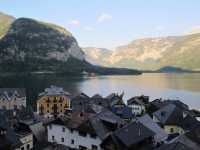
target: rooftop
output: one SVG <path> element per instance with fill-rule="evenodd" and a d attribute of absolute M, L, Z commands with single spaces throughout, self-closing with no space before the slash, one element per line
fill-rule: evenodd
<path fill-rule="evenodd" d="M 53 85 L 49 87 L 51 88 L 46 88 L 44 92 L 40 93 L 39 96 L 46 96 L 44 95 L 48 96 L 61 95 L 65 95 L 69 96 L 70 94 L 67 92 L 62 89 L 64 88 L 53 86 Z"/>
<path fill-rule="evenodd" d="M 129 123 L 129 124 L 122 128 L 118 130 L 114 133 L 117 138 L 127 147 L 131 147 L 133 145 L 138 143 L 139 142 L 151 137 L 155 135 L 155 133 L 151 130 L 149 129 L 139 122 L 136 121 L 136 122 Z"/>

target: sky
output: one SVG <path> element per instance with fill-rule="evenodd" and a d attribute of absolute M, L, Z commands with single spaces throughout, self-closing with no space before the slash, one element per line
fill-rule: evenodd
<path fill-rule="evenodd" d="M 149 37 L 155 37 L 175 35 L 180 35 L 188 33 L 195 33 L 200 31 L 200 0 L 0 0 L 0 12 L 1 12 L 17 17 L 15 18 L 24 17 L 33 18 L 42 21 L 53 23 L 64 27 L 74 35 L 81 47 L 96 47 L 112 49 L 118 46 L 127 44 L 132 41 L 137 39 Z"/>

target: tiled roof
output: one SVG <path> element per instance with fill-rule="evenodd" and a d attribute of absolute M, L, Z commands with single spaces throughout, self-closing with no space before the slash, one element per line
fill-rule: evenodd
<path fill-rule="evenodd" d="M 160 147 L 155 149 L 156 150 L 195 150 L 182 143 L 179 142 L 175 142 L 170 144 L 165 144 L 161 146 Z"/>
<path fill-rule="evenodd" d="M 178 123 L 182 120 L 183 116 L 183 111 L 179 108 L 174 105 L 174 104 L 170 104 L 166 106 L 153 113 L 154 117 L 155 115 L 156 117 L 162 124 L 167 125 L 175 125 L 180 124 Z"/>
<path fill-rule="evenodd" d="M 199 121 L 198 121 L 192 116 L 191 116 L 189 111 L 186 111 L 177 106 L 173 104 L 170 104 L 166 106 L 153 113 L 154 116 L 159 120 L 161 124 L 166 125 L 176 125 L 181 127 L 186 130 L 192 129 L 198 125 L 199 125 Z"/>
<path fill-rule="evenodd" d="M 133 117 L 132 110 L 131 108 L 127 107 L 113 107 L 112 110 L 112 112 L 124 119 L 129 119 Z"/>
<path fill-rule="evenodd" d="M 168 136 L 165 132 L 158 124 L 154 122 L 150 116 L 146 114 L 146 115 L 143 116 L 136 119 L 145 126 L 150 129 L 154 132 L 156 133 L 155 136 L 154 135 L 156 141 L 160 141 L 165 140 Z"/>
<path fill-rule="evenodd" d="M 156 134 L 151 130 L 149 129 L 139 122 L 133 122 L 124 127 L 116 131 L 115 131 L 114 135 L 127 147 L 131 147 L 131 146 L 140 142 L 146 139 L 154 136 Z"/>

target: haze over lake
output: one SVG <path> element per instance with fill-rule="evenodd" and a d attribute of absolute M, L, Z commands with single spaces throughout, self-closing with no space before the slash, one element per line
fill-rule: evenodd
<path fill-rule="evenodd" d="M 21 77 L 22 76 L 14 77 L 1 77 L 0 82 L 0 87 L 22 87 L 26 88 L 27 93 L 28 97 L 28 101 L 29 105 L 35 106 L 35 102 L 37 99 L 37 95 L 44 90 L 44 88 L 48 87 L 51 85 L 61 86 L 62 87 L 73 95 L 83 92 L 91 96 L 97 93 L 101 94 L 102 96 L 106 96 L 113 92 L 117 92 L 120 93 L 124 91 L 125 93 L 124 99 L 126 100 L 130 97 L 143 94 L 150 96 L 151 100 L 158 98 L 162 98 L 179 99 L 190 106 L 191 108 L 195 108 L 200 109 L 200 74 L 197 73 L 193 74 L 190 73 L 186 74 L 174 74 L 144 73 L 143 75 L 133 76 L 108 76 L 86 77 L 82 78 L 74 77 L 63 77 L 52 75 L 29 76 Z"/>

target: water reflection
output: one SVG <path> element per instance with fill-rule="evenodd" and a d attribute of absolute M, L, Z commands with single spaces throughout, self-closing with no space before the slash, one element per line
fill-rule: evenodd
<path fill-rule="evenodd" d="M 112 92 L 120 92 L 124 91 L 125 93 L 125 98 L 126 100 L 132 96 L 135 95 L 140 95 L 142 94 L 151 96 L 151 99 L 160 98 L 166 98 L 180 99 L 192 107 L 196 108 L 200 108 L 200 74 L 144 74 L 140 76 L 108 76 L 110 77 L 104 76 L 92 78 L 91 78 L 80 83 L 79 88 L 90 95 L 92 95 L 96 93 L 100 93 L 105 96 Z"/>

